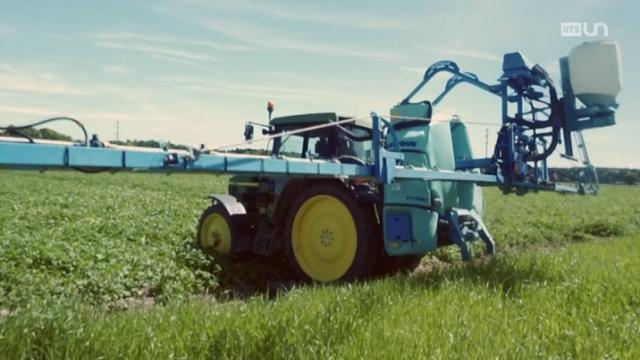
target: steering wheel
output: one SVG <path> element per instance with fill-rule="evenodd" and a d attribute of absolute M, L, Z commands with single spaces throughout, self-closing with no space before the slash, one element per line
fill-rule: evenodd
<path fill-rule="evenodd" d="M 347 155 L 341 155 L 337 157 L 337 160 L 341 162 L 342 163 L 349 164 L 362 165 L 366 165 L 365 161 L 355 156 Z"/>

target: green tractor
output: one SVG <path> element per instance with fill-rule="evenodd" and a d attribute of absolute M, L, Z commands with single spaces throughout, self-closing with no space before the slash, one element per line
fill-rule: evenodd
<path fill-rule="evenodd" d="M 338 173 L 333 176 L 235 176 L 230 179 L 228 194 L 212 195 L 213 203 L 201 216 L 197 236 L 198 244 L 204 251 L 233 257 L 243 254 L 277 257 L 284 254 L 295 276 L 304 281 L 347 281 L 415 269 L 425 253 L 443 245 L 450 244 L 448 228 L 441 222 L 446 210 L 453 206 L 481 211 L 481 192 L 475 184 L 407 179 L 383 185 L 371 177 L 345 176 Z M 262 134 L 285 134 L 273 139 L 268 156 L 306 164 L 312 161 L 362 165 L 373 164 L 371 121 L 346 122 L 349 118 L 330 113 L 316 113 L 273 118 Z M 431 106 L 427 101 L 416 104 L 399 105 L 391 111 L 400 151 L 405 154 L 406 163 L 418 166 L 454 170 L 456 157 L 470 158 L 470 148 L 465 127 L 461 122 L 430 124 Z M 249 123 L 245 130 L 245 138 L 252 139 L 253 125 Z"/>

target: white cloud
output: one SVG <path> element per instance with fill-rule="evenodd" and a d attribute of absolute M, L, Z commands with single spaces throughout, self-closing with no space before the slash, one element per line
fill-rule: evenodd
<path fill-rule="evenodd" d="M 324 3 L 319 3 L 320 5 L 313 8 L 300 9 L 300 2 L 294 6 L 289 5 L 285 6 L 281 3 L 270 1 L 247 1 L 237 0 L 233 2 L 209 0 L 182 0 L 180 5 L 191 5 L 210 10 L 224 8 L 222 9 L 243 13 L 251 13 L 277 20 L 282 20 L 296 22 L 313 23 L 323 25 L 336 26 L 369 30 L 401 30 L 408 31 L 413 27 L 405 22 L 401 22 L 387 16 L 380 16 L 376 13 L 368 12 L 363 9 L 355 13 L 328 11 Z M 155 10 L 166 14 L 172 10 L 163 9 L 156 6 Z"/>
<path fill-rule="evenodd" d="M 331 87 L 334 92 L 336 88 L 345 88 L 349 87 L 356 88 L 360 91 L 363 91 L 363 83 L 350 79 L 326 77 L 313 77 L 312 74 L 304 75 L 298 73 L 287 71 L 266 71 L 260 73 L 259 76 L 266 81 L 271 83 L 276 82 L 285 82 L 290 86 L 295 86 L 303 84 L 315 87 Z"/>
<path fill-rule="evenodd" d="M 414 74 L 424 75 L 425 71 L 426 71 L 426 67 L 413 67 L 409 66 L 407 67 L 400 67 L 400 70 Z"/>
<path fill-rule="evenodd" d="M 164 55 L 162 54 L 151 54 L 152 57 L 158 59 L 183 65 L 185 65 L 202 70 L 210 70 L 210 68 L 202 64 L 187 60 L 182 58 Z"/>
<path fill-rule="evenodd" d="M 130 32 L 108 32 L 104 33 L 98 33 L 86 35 L 86 37 L 98 40 L 109 41 L 122 41 L 147 43 L 160 43 L 184 46 L 192 46 L 202 48 L 202 47 L 224 51 L 243 51 L 250 50 L 251 48 L 244 46 L 217 43 L 210 41 L 197 40 L 188 38 L 174 37 L 161 36 L 138 33 Z"/>
<path fill-rule="evenodd" d="M 372 103 L 384 103 L 375 89 L 365 87 L 360 83 L 337 80 L 318 79 L 297 75 L 292 75 L 280 78 L 274 76 L 278 73 L 268 73 L 265 75 L 255 79 L 254 82 L 248 83 L 236 80 L 230 81 L 223 78 L 214 79 L 203 77 L 170 76 L 160 77 L 157 81 L 173 84 L 169 87 L 205 94 L 214 94 L 227 95 L 239 98 L 249 98 L 265 100 L 277 100 L 290 101 L 308 105 L 312 104 L 321 105 L 324 109 L 329 103 L 333 107 L 344 107 L 348 104 L 346 111 L 353 112 L 355 104 L 359 101 L 364 101 Z M 371 110 L 367 108 L 367 114 Z M 358 109 L 356 105 L 356 113 Z"/>
<path fill-rule="evenodd" d="M 243 23 L 231 22 L 220 19 L 210 19 L 204 20 L 193 20 L 198 24 L 206 28 L 236 39 L 248 44 L 251 44 L 257 47 L 276 50 L 292 50 L 321 55 L 353 57 L 368 59 L 395 59 L 399 56 L 383 51 L 369 50 L 359 49 L 355 47 L 344 47 L 332 44 L 319 42 L 314 39 L 301 40 L 277 34 L 265 28 Z"/>
<path fill-rule="evenodd" d="M 96 45 L 97 47 L 132 51 L 144 53 L 150 55 L 168 56 L 173 58 L 191 61 L 199 61 L 214 62 L 218 60 L 211 56 L 202 53 L 180 50 L 166 47 L 146 45 L 140 45 L 126 44 L 114 42 L 98 42 Z"/>
<path fill-rule="evenodd" d="M 94 41 L 93 45 L 97 47 L 143 53 L 153 58 L 189 66 L 201 69 L 209 69 L 203 64 L 219 61 L 216 57 L 211 55 L 207 50 L 233 51 L 243 51 L 250 50 L 249 47 L 230 44 L 222 44 L 213 42 L 179 37 L 152 35 L 143 33 L 129 32 L 102 32 L 102 33 L 54 35 L 48 36 L 57 39 L 70 40 L 89 39 Z M 125 72 L 123 68 L 109 68 L 103 67 L 103 71 L 110 74 L 119 74 L 128 73 L 130 69 Z M 194 52 L 193 48 L 198 48 Z"/>
<path fill-rule="evenodd" d="M 51 111 L 51 109 L 47 109 L 39 107 L 14 106 L 9 105 L 0 105 L 0 112 L 7 113 L 22 115 L 36 116 L 40 116 L 44 117 L 49 116 L 56 113 Z"/>
<path fill-rule="evenodd" d="M 143 127 L 151 122 L 163 123 L 168 124 L 180 118 L 176 115 L 172 115 L 164 113 L 159 113 L 150 108 L 141 108 L 142 111 L 132 112 L 102 111 L 95 111 L 83 109 L 75 109 L 73 112 L 73 117 L 81 121 L 87 126 L 87 130 L 92 132 L 96 129 L 96 124 L 110 124 L 116 121 L 121 121 L 132 125 L 135 124 Z M 59 106 L 43 107 L 22 106 L 0 105 L 0 113 L 5 113 L 33 117 L 47 118 L 54 116 L 60 116 L 66 112 Z"/>
<path fill-rule="evenodd" d="M 45 108 L 45 107 L 20 106 L 6 105 L 0 105 L 0 112 L 9 113 L 20 115 L 25 115 L 43 117 L 49 117 L 61 115 L 61 108 L 58 106 Z M 108 120 L 113 121 L 120 120 L 131 121 L 140 120 L 141 116 L 129 113 L 109 112 L 103 112 L 89 111 L 77 109 L 73 112 L 75 117 L 81 120 L 87 119 L 96 120 Z"/>
<path fill-rule="evenodd" d="M 280 85 L 244 84 L 236 81 L 232 83 L 220 81 L 214 81 L 201 78 L 177 77 L 163 77 L 158 80 L 170 83 L 181 89 L 191 91 L 255 98 L 266 99 L 281 98 L 291 100 L 302 100 L 308 102 L 324 103 L 333 99 L 338 99 L 341 97 L 333 91 L 318 90 L 307 86 L 299 86 L 295 87 Z"/>
<path fill-rule="evenodd" d="M 429 51 L 449 56 L 469 58 L 479 60 L 484 60 L 502 63 L 502 56 L 491 53 L 470 49 L 454 49 L 444 48 L 424 47 Z"/>
<path fill-rule="evenodd" d="M 45 72 L 22 69 L 12 65 L 4 64 L 0 64 L 0 90 L 4 91 L 37 94 L 64 95 L 91 95 L 95 93 L 94 91 L 73 86 L 64 82 L 58 74 L 51 72 Z"/>
<path fill-rule="evenodd" d="M 129 67 L 122 65 L 108 65 L 110 66 L 106 66 L 102 67 L 102 71 L 107 74 L 114 75 L 121 75 L 128 74 L 132 71 Z"/>
<path fill-rule="evenodd" d="M 32 64 L 14 65 L 0 63 L 0 94 L 3 98 L 2 105 L 14 105 L 18 102 L 30 104 L 35 100 L 40 101 L 46 100 L 50 101 L 55 99 L 51 96 L 65 96 L 65 104 L 79 101 L 68 98 L 73 96 L 90 97 L 100 96 L 104 99 L 120 99 L 130 103 L 145 101 L 157 95 L 157 92 L 162 90 L 146 86 L 143 84 L 122 86 L 103 83 L 88 84 L 82 74 L 68 75 L 63 76 L 61 70 L 53 71 L 49 69 L 52 65 L 36 65 Z M 131 70 L 123 65 L 113 65 L 101 68 L 103 72 L 120 73 Z M 35 95 L 43 95 L 36 98 Z"/>

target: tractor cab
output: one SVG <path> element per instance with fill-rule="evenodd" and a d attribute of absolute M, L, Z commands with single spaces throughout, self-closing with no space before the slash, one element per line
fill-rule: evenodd
<path fill-rule="evenodd" d="M 250 122 L 245 125 L 245 140 L 253 140 L 254 126 L 263 127 L 262 134 L 270 137 L 268 148 L 268 152 L 273 158 L 307 161 L 321 160 L 346 164 L 369 165 L 374 163 L 372 149 L 372 124 L 370 119 L 362 120 L 327 112 L 295 115 L 270 118 L 268 125 Z M 224 250 L 228 253 L 239 253 L 243 251 L 251 251 L 257 254 L 267 255 L 284 249 L 286 234 L 286 227 L 292 214 L 289 210 L 292 199 L 301 194 L 313 183 L 318 183 L 305 176 L 277 175 L 235 175 L 229 181 L 230 203 L 240 203 L 245 212 L 242 224 L 236 226 L 243 231 L 243 235 L 238 235 L 234 245 L 225 245 Z M 336 187 L 335 179 L 330 176 L 323 181 Z M 218 202 L 227 201 L 223 197 L 217 196 Z M 270 115 L 273 108 L 270 102 L 268 109 Z M 363 188 L 364 192 L 370 191 L 368 187 Z M 217 245 L 216 249 L 223 248 Z"/>
<path fill-rule="evenodd" d="M 324 127 L 314 130 L 299 132 L 287 135 L 286 133 L 312 127 L 350 119 L 350 117 L 340 116 L 335 113 L 313 113 L 272 118 L 270 122 L 270 128 L 266 133 L 271 135 L 280 134 L 285 134 L 274 139 L 271 149 L 271 155 L 280 157 L 312 159 L 335 160 L 345 163 L 359 164 L 363 165 L 372 163 L 371 140 L 371 122 L 354 120 L 354 122 L 344 123 L 340 125 Z"/>

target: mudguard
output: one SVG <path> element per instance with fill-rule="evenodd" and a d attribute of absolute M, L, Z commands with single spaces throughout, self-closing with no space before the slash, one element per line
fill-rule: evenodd
<path fill-rule="evenodd" d="M 215 204 L 218 203 L 225 207 L 225 208 L 231 217 L 238 215 L 246 215 L 246 210 L 243 204 L 237 201 L 236 197 L 226 194 L 213 194 L 209 196 Z"/>
<path fill-rule="evenodd" d="M 235 254 L 247 252 L 251 250 L 253 245 L 254 232 L 251 226 L 249 226 L 248 216 L 244 205 L 233 196 L 226 194 L 214 194 L 209 196 L 215 205 L 220 205 L 225 208 L 229 216 L 229 221 L 233 238 L 232 237 L 231 253 Z"/>

